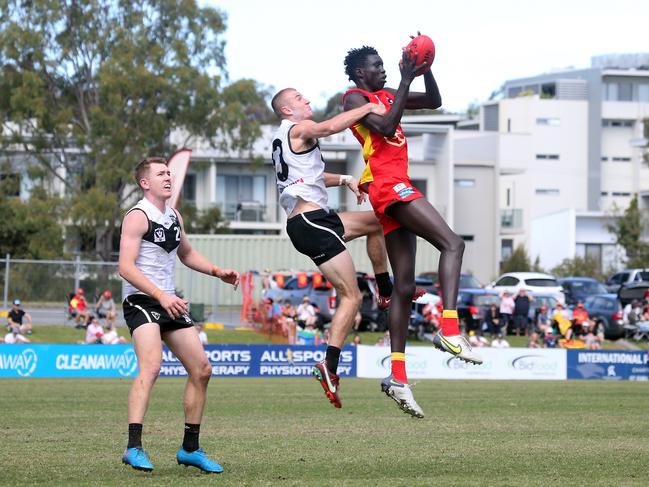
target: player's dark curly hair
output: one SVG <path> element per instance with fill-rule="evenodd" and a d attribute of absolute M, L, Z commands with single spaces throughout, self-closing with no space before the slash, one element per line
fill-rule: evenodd
<path fill-rule="evenodd" d="M 353 48 L 349 50 L 344 60 L 345 72 L 349 79 L 350 80 L 355 82 L 355 70 L 360 67 L 363 67 L 367 58 L 371 55 L 378 55 L 378 53 L 374 47 L 367 46 L 363 46 L 360 48 Z"/>

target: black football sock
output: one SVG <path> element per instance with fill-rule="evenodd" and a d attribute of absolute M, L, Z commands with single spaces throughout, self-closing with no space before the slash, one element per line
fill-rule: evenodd
<path fill-rule="evenodd" d="M 195 451 L 199 449 L 199 442 L 200 424 L 193 424 L 185 423 L 184 436 L 182 448 L 186 451 L 191 452 Z"/>
<path fill-rule="evenodd" d="M 143 427 L 143 425 L 139 423 L 129 423 L 128 434 L 128 443 L 127 448 L 131 448 L 142 447 L 142 443 L 141 439 Z"/>
<path fill-rule="evenodd" d="M 326 350 L 326 361 L 327 367 L 331 373 L 336 374 L 337 368 L 339 363 L 339 359 L 341 351 L 341 349 L 332 346 L 328 346 Z"/>
<path fill-rule="evenodd" d="M 389 277 L 388 271 L 383 273 L 375 274 L 375 277 L 379 292 L 379 295 L 383 297 L 390 297 L 393 289 L 393 285 Z"/>

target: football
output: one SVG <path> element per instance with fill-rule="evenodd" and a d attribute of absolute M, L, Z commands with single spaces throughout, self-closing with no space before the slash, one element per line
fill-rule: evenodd
<path fill-rule="evenodd" d="M 431 38 L 425 35 L 418 35 L 411 40 L 409 44 L 405 48 L 406 50 L 410 49 L 411 59 L 416 55 L 417 57 L 417 65 L 424 63 L 426 65 L 415 74 L 418 76 L 429 70 L 433 62 L 435 55 L 435 46 Z"/>

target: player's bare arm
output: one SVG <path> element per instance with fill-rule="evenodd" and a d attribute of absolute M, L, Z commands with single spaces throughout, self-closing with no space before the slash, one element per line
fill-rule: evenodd
<path fill-rule="evenodd" d="M 441 95 L 437 83 L 430 69 L 423 74 L 425 85 L 425 92 L 408 92 L 406 105 L 405 109 L 436 109 L 442 106 L 442 102 Z M 384 89 L 396 95 L 396 90 L 389 88 Z"/>
<path fill-rule="evenodd" d="M 177 255 L 183 264 L 192 269 L 205 274 L 211 275 L 220 279 L 224 282 L 233 286 L 236 291 L 240 277 L 238 271 L 231 269 L 223 269 L 212 263 L 195 249 L 191 245 L 185 234 L 182 217 L 178 214 L 181 226 L 180 241 Z"/>
<path fill-rule="evenodd" d="M 161 306 L 172 316 L 176 318 L 188 312 L 187 302 L 180 298 L 165 293 L 146 277 L 136 266 L 136 260 L 139 254 L 142 238 L 148 230 L 148 221 L 146 215 L 141 211 L 131 211 L 124 219 L 120 244 L 119 265 L 118 269 L 121 277 L 125 279 L 136 288 L 160 302 Z"/>
<path fill-rule="evenodd" d="M 345 185 L 356 195 L 357 199 L 357 203 L 360 204 L 364 202 L 366 198 L 366 194 L 360 191 L 358 184 L 358 180 L 350 175 L 344 175 L 329 173 L 323 173 L 325 185 L 327 187 L 340 186 Z"/>
<path fill-rule="evenodd" d="M 366 102 L 355 109 L 341 113 L 330 119 L 320 122 L 315 122 L 311 120 L 303 120 L 291 128 L 290 134 L 292 146 L 298 151 L 304 148 L 313 146 L 316 139 L 338 133 L 348 128 L 367 115 L 371 113 L 379 117 L 386 113 L 385 107 L 375 104 Z"/>

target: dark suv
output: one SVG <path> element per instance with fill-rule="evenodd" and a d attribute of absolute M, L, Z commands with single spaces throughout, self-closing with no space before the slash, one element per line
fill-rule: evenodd
<path fill-rule="evenodd" d="M 432 294 L 439 294 L 438 272 L 424 272 L 415 278 L 416 286 L 424 288 L 428 292 Z M 484 286 L 471 274 L 462 273 L 460 276 L 459 289 L 482 289 Z"/>
<path fill-rule="evenodd" d="M 600 294 L 587 297 L 584 303 L 584 308 L 587 310 L 589 317 L 595 321 L 597 327 L 597 331 L 603 331 L 606 338 L 613 339 L 621 338 L 624 334 L 623 321 L 623 314 L 621 305 L 616 294 Z"/>

